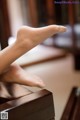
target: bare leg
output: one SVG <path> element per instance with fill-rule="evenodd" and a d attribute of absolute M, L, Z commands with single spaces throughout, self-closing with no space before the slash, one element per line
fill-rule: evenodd
<path fill-rule="evenodd" d="M 44 87 L 44 84 L 42 80 L 38 77 L 32 74 L 26 72 L 18 65 L 14 64 L 12 65 L 11 65 L 8 71 L 4 73 L 0 76 L 1 82 L 15 83 L 16 83 L 28 86 L 42 87 Z"/>
<path fill-rule="evenodd" d="M 66 28 L 61 26 L 52 25 L 42 28 L 32 28 L 25 26 L 20 28 L 17 34 L 17 39 L 15 43 L 13 45 L 6 48 L 0 52 L 0 74 L 1 74 L 0 78 L 2 78 L 1 82 L 3 80 L 4 82 L 17 83 L 30 86 L 34 86 L 43 87 L 44 85 L 44 84 L 38 77 L 29 75 L 30 74 L 26 74 L 19 66 L 10 66 L 15 60 L 26 52 L 29 51 L 29 50 L 43 41 L 47 38 L 59 32 L 63 32 L 66 31 Z M 9 66 L 9 70 L 8 68 Z"/>
<path fill-rule="evenodd" d="M 25 53 L 37 45 L 43 41 L 47 38 L 50 37 L 55 34 L 61 32 L 65 32 L 66 30 L 66 28 L 62 26 L 52 25 L 49 26 L 41 28 L 33 28 L 25 26 L 20 28 L 18 32 L 17 31 L 17 36 L 16 40 L 17 39 L 15 43 L 11 46 L 9 46 L 0 52 L 0 74 L 2 74 L 10 65 L 11 64 L 18 58 Z"/>

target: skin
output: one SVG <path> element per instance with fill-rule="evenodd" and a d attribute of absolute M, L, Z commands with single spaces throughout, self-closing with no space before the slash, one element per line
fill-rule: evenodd
<path fill-rule="evenodd" d="M 30 86 L 43 87 L 45 86 L 42 80 L 38 77 L 29 73 L 25 72 L 20 66 L 15 64 L 14 61 L 27 52 L 45 40 L 50 37 L 54 35 L 55 34 L 63 32 L 67 31 L 66 30 L 66 28 L 62 26 L 54 25 L 50 25 L 45 27 L 39 28 L 34 28 L 26 26 L 23 26 L 17 31 L 16 42 L 10 46 L 7 47 L 0 52 L 0 82 L 14 83 L 18 83 L 18 84 Z"/>

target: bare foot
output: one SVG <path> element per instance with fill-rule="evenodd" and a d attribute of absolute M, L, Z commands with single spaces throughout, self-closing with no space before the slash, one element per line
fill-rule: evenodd
<path fill-rule="evenodd" d="M 49 26 L 38 28 L 34 28 L 26 26 L 21 27 L 18 31 L 17 34 L 16 42 L 12 45 L 7 47 L 0 52 L 0 74 L 2 74 L 14 61 L 27 52 L 37 45 L 39 44 L 48 38 L 57 33 L 64 32 L 66 31 L 66 28 L 62 26 L 54 25 L 49 25 Z"/>
<path fill-rule="evenodd" d="M 17 34 L 17 38 L 16 43 L 19 43 L 17 44 L 22 43 L 22 45 L 25 45 L 22 47 L 26 47 L 26 51 L 25 51 L 26 53 L 28 49 L 29 50 L 35 46 L 39 44 L 48 38 L 54 35 L 55 34 L 62 32 L 65 32 L 66 31 L 66 27 L 57 25 L 49 25 L 49 26 L 38 28 L 34 28 L 26 26 L 22 26 L 18 31 Z"/>
<path fill-rule="evenodd" d="M 44 87 L 45 86 L 42 80 L 38 77 L 32 74 L 26 72 L 18 65 L 11 65 L 11 66 L 8 71 L 1 75 L 1 78 L 2 82 L 13 83 L 17 83 L 23 85 L 37 87 Z"/>
<path fill-rule="evenodd" d="M 17 39 L 15 43 L 11 46 L 8 47 L 1 51 L 0 58 L 0 63 L 1 61 L 0 68 L 0 81 L 2 78 L 2 81 L 6 82 L 22 84 L 23 85 L 33 86 L 44 87 L 44 85 L 43 81 L 39 78 L 35 76 L 25 72 L 23 69 L 18 66 L 12 65 L 9 70 L 5 71 L 14 61 L 25 53 L 29 51 L 31 49 L 45 40 L 53 35 L 57 33 L 64 32 L 66 31 L 66 28 L 62 26 L 54 25 L 50 25 L 50 26 L 39 28 L 33 28 L 26 26 L 21 27 L 17 33 Z M 5 73 L 2 72 L 6 71 L 5 72 Z"/>

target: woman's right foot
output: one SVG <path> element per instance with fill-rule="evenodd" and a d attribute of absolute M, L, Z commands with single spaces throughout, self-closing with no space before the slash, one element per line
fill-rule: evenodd
<path fill-rule="evenodd" d="M 38 28 L 34 28 L 26 26 L 22 26 L 18 31 L 17 34 L 17 38 L 16 43 L 19 43 L 17 44 L 22 43 L 23 47 L 27 49 L 28 50 L 29 50 L 42 42 L 48 38 L 54 35 L 55 34 L 59 33 L 64 32 L 66 31 L 66 27 L 57 25 L 49 25 L 49 26 Z M 25 52 L 27 52 L 26 50 Z"/>

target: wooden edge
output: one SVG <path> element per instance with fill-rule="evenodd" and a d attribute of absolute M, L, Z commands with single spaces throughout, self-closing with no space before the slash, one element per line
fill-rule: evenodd
<path fill-rule="evenodd" d="M 77 99 L 76 95 L 77 89 L 75 86 L 72 90 L 67 103 L 61 118 L 60 120 L 70 120 L 71 114 L 72 114 L 76 103 L 76 97 Z"/>
<path fill-rule="evenodd" d="M 76 103 L 75 108 L 73 112 L 72 119 L 73 120 L 73 119 L 76 120 L 80 120 L 80 88 L 79 91 L 77 89 L 77 93 L 76 97 L 77 96 L 76 101 L 75 105 Z"/>
<path fill-rule="evenodd" d="M 24 104 L 24 103 L 28 103 L 35 100 L 36 99 L 38 99 L 44 96 L 52 94 L 52 93 L 45 89 L 39 91 L 38 92 L 32 93 L 28 95 L 22 97 L 15 100 L 10 101 L 0 105 L 0 111 L 3 111 L 6 110 L 4 111 L 9 110 L 15 108 L 17 105 L 17 107 Z M 16 103 L 17 103 L 17 104 L 16 105 Z"/>
<path fill-rule="evenodd" d="M 55 118 L 54 106 L 53 102 L 53 98 L 52 93 L 47 90 L 43 89 L 44 90 L 41 90 L 37 92 L 30 94 L 15 100 L 7 102 L 1 105 L 3 106 L 0 106 L 0 111 L 3 112 L 7 112 L 8 114 L 8 116 L 9 120 L 33 120 L 37 119 L 35 120 L 54 120 Z"/>

